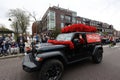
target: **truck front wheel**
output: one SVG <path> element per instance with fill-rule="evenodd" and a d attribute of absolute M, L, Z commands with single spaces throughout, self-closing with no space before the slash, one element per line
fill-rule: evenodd
<path fill-rule="evenodd" d="M 39 80 L 60 80 L 61 77 L 64 70 L 64 67 L 61 61 L 57 60 L 49 60 L 45 62 L 42 67 L 39 74 Z"/>

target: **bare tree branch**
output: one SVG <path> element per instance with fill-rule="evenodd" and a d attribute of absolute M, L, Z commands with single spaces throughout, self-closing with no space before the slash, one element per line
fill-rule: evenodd
<path fill-rule="evenodd" d="M 19 9 L 11 9 L 8 14 L 10 15 L 8 16 L 12 18 L 12 26 L 14 27 L 12 27 L 15 32 L 19 31 L 17 32 L 21 33 L 26 33 L 26 30 L 29 24 L 30 18 L 29 20 L 29 16 L 26 11 Z"/>

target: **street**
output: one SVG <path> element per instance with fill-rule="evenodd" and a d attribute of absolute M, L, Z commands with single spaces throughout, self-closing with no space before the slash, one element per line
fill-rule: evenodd
<path fill-rule="evenodd" d="M 120 42 L 119 44 L 117 43 L 118 44 L 114 47 L 110 48 L 106 45 L 105 47 L 104 45 L 104 54 L 102 63 L 98 64 L 94 64 L 89 60 L 87 60 L 73 64 L 68 67 L 66 67 L 63 75 L 62 80 L 120 80 Z M 16 58 L 12 58 L 0 60 L 0 80 L 37 80 L 38 78 L 37 73 L 38 75 L 38 72 L 30 73 L 26 73 L 28 72 L 23 71 L 22 67 L 21 63 L 22 65 L 22 57 L 18 57 Z"/>

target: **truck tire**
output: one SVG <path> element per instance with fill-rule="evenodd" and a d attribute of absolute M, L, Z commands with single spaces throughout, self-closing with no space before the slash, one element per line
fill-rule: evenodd
<path fill-rule="evenodd" d="M 96 51 L 92 57 L 93 62 L 97 64 L 100 63 L 101 63 L 103 56 L 102 50 L 100 49 L 96 50 Z"/>
<path fill-rule="evenodd" d="M 44 63 L 40 71 L 39 76 L 39 80 L 60 80 L 61 77 L 64 70 L 64 67 L 61 61 L 57 60 L 53 59 L 55 60 L 49 60 Z"/>

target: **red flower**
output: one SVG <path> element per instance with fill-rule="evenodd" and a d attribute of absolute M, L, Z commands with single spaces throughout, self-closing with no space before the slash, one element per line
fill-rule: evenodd
<path fill-rule="evenodd" d="M 53 43 L 51 44 L 57 45 L 61 44 L 63 45 L 67 45 L 71 48 L 69 49 L 74 49 L 74 44 L 70 41 L 62 41 L 52 40 L 48 40 L 48 43 Z"/>
<path fill-rule="evenodd" d="M 61 32 L 64 33 L 64 28 L 63 29 L 62 27 Z"/>
<path fill-rule="evenodd" d="M 96 32 L 97 31 L 96 27 L 90 26 L 88 26 L 84 24 L 72 24 L 71 26 L 67 26 L 62 29 L 61 32 L 63 33 L 76 32 Z"/>

